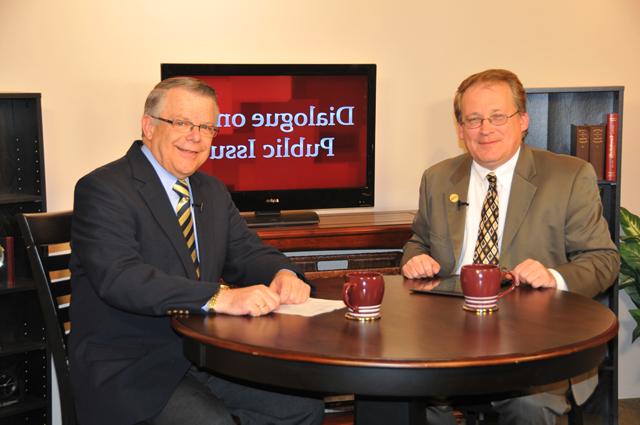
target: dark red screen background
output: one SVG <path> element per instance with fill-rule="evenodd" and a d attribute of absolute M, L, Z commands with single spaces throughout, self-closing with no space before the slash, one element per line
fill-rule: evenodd
<path fill-rule="evenodd" d="M 219 135 L 213 141 L 213 146 L 248 145 L 248 139 L 255 139 L 254 150 L 256 158 L 232 159 L 208 159 L 200 170 L 221 179 L 232 192 L 250 191 L 305 189 L 356 188 L 366 186 L 367 136 L 367 76 L 197 76 L 216 90 L 221 113 L 235 114 L 240 113 L 247 117 L 244 127 L 221 127 Z M 253 127 L 251 119 L 254 113 L 308 113 L 311 105 L 315 106 L 317 112 L 329 112 L 329 107 L 353 106 L 353 126 L 338 125 L 323 127 L 316 126 L 294 127 L 292 132 L 285 132 L 277 127 Z M 283 143 L 285 137 L 290 137 L 290 144 L 298 143 L 300 137 L 305 137 L 305 144 L 315 144 L 325 137 L 333 137 L 333 157 L 327 157 L 322 150 L 316 158 L 263 158 L 263 145 L 270 144 L 276 146 L 279 137 Z"/>

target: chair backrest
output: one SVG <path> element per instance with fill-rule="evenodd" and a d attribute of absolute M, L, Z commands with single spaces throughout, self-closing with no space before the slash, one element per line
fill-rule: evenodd
<path fill-rule="evenodd" d="M 64 212 L 19 214 L 18 220 L 28 255 L 44 320 L 47 346 L 53 360 L 57 379 L 60 398 L 60 407 L 63 425 L 76 425 L 75 412 L 70 380 L 66 346 L 70 330 L 69 311 L 71 292 L 69 266 L 72 211 Z"/>

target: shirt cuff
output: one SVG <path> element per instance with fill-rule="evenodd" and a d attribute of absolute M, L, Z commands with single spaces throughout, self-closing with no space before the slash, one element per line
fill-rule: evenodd
<path fill-rule="evenodd" d="M 561 274 L 557 271 L 553 269 L 549 268 L 549 271 L 553 276 L 556 282 L 557 288 L 558 290 L 567 291 L 569 290 L 567 285 L 564 279 Z"/>

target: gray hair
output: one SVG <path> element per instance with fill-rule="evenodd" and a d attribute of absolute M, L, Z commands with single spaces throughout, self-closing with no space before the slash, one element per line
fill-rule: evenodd
<path fill-rule="evenodd" d="M 157 84 L 149 94 L 145 102 L 144 109 L 144 114 L 149 115 L 158 115 L 163 105 L 167 93 L 170 89 L 179 88 L 183 89 L 192 93 L 211 98 L 217 105 L 217 96 L 214 89 L 202 81 L 195 78 L 187 77 L 173 77 L 164 80 Z"/>

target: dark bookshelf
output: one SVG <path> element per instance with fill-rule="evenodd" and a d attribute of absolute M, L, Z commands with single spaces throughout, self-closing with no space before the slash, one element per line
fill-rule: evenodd
<path fill-rule="evenodd" d="M 46 348 L 43 321 L 23 242 L 20 235 L 15 216 L 19 213 L 46 211 L 41 109 L 41 97 L 39 93 L 0 93 L 0 237 L 14 236 L 14 261 L 15 281 L 0 280 L 0 381 L 4 385 L 0 403 L 0 422 L 4 424 L 51 424 L 49 355 Z"/>
<path fill-rule="evenodd" d="M 592 124 L 606 124 L 608 113 L 618 113 L 617 155 L 616 166 L 617 173 L 615 181 L 598 180 L 604 216 L 608 223 L 612 239 L 617 246 L 619 242 L 620 182 L 621 172 L 623 109 L 624 86 L 604 86 L 600 87 L 534 88 L 526 89 L 528 111 L 530 118 L 529 130 L 525 142 L 531 146 L 567 155 L 571 154 L 571 125 Z M 599 385 L 594 394 L 584 406 L 584 412 L 592 417 L 597 417 L 601 424 L 618 424 L 618 342 L 616 338 L 609 343 L 608 355 L 599 372 Z M 616 282 L 599 300 L 604 303 L 618 316 L 618 283 Z"/>
<path fill-rule="evenodd" d="M 0 399 L 0 422 L 4 423 L 47 423 L 48 404 L 50 399 L 49 365 L 40 306 L 34 291 L 15 291 L 0 289 L 0 321 L 3 325 L 0 331 L 0 384 L 4 386 Z M 34 418 L 26 422 L 24 418 Z"/>

